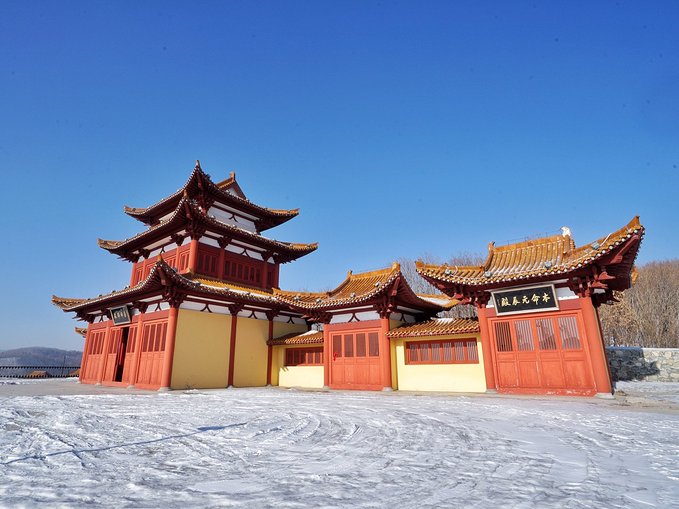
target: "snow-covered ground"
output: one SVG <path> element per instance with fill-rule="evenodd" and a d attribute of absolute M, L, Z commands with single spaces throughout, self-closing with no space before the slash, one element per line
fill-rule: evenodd
<path fill-rule="evenodd" d="M 51 380 L 18 382 L 0 381 L 0 506 L 7 507 L 245 507 L 539 507 L 580 508 L 679 507 L 679 404 L 679 384 L 625 384 L 625 396 L 616 400 L 522 397 L 429 395 L 353 392 L 306 392 L 274 388 L 155 393 L 134 393 Z M 645 397 L 643 392 L 657 385 L 675 398 Z"/>

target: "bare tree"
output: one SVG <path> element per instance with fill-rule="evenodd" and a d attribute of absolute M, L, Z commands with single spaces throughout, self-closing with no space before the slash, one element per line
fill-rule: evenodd
<path fill-rule="evenodd" d="M 439 290 L 417 274 L 414 261 L 407 258 L 400 258 L 401 271 L 409 284 L 415 293 L 424 294 L 441 294 Z M 427 253 L 420 258 L 423 262 L 430 264 L 446 264 L 452 266 L 480 265 L 484 263 L 485 257 L 476 253 L 463 252 L 457 255 L 452 256 L 447 260 L 443 261 L 439 258 Z M 441 316 L 456 318 L 469 318 L 476 317 L 476 309 L 471 305 L 457 305 L 451 309 L 442 313 Z"/>
<path fill-rule="evenodd" d="M 608 344 L 648 347 L 679 348 L 679 259 L 665 261 L 651 262 L 638 268 L 638 275 L 632 288 L 621 294 L 615 294 L 619 302 L 611 306 L 602 306 L 599 310 L 604 336 Z"/>

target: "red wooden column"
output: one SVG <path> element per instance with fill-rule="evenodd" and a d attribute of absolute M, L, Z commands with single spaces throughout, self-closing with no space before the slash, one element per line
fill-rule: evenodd
<path fill-rule="evenodd" d="M 85 372 L 88 361 L 87 356 L 88 358 L 88 351 L 90 350 L 91 332 L 91 324 L 88 324 L 86 335 L 84 343 L 83 352 L 81 360 L 81 365 L 79 373 L 79 382 L 81 381 Z"/>
<path fill-rule="evenodd" d="M 132 264 L 132 268 L 130 280 L 130 287 L 134 286 L 135 284 L 135 278 L 137 266 L 137 264 L 136 262 Z"/>
<path fill-rule="evenodd" d="M 610 379 L 607 358 L 601 333 L 596 313 L 591 297 L 586 296 L 579 298 L 583 318 L 594 378 L 597 393 L 607 394 L 612 394 L 612 385 Z"/>
<path fill-rule="evenodd" d="M 141 357 L 143 334 L 143 322 L 145 307 L 143 311 L 140 308 L 140 313 L 137 320 L 137 327 L 134 340 L 135 354 L 134 361 L 130 375 L 128 388 L 132 388 L 136 382 Z"/>
<path fill-rule="evenodd" d="M 324 371 L 324 388 L 326 389 L 330 387 L 330 371 L 332 351 L 331 343 L 331 339 L 330 332 L 328 328 L 329 323 L 324 323 L 323 330 L 323 349 Z"/>
<path fill-rule="evenodd" d="M 102 354 L 100 358 L 101 358 L 96 384 L 100 385 L 103 379 L 106 363 L 108 355 L 108 351 L 110 346 L 111 335 L 112 319 L 107 321 L 106 326 L 106 331 Z"/>
<path fill-rule="evenodd" d="M 197 239 L 192 239 L 190 243 L 189 250 L 188 270 L 194 273 L 196 272 L 197 261 L 198 249 L 199 244 Z"/>
<path fill-rule="evenodd" d="M 179 305 L 178 304 L 170 307 L 169 314 L 166 337 L 160 388 L 160 390 L 168 390 L 171 385 L 172 368 L 173 362 L 176 333 Z"/>
<path fill-rule="evenodd" d="M 267 344 L 267 370 L 266 385 L 269 386 L 271 385 L 272 373 L 272 367 L 273 347 L 271 344 Z M 273 335 L 274 325 L 273 319 L 275 315 L 273 312 L 267 312 L 268 324 L 268 343 L 273 339 Z"/>
<path fill-rule="evenodd" d="M 594 310 L 596 317 L 598 329 L 601 335 L 602 341 L 603 350 L 605 358 L 608 375 L 608 378 L 611 384 L 611 392 L 613 395 L 615 391 L 613 383 L 613 376 L 611 370 L 611 368 L 608 357 L 608 353 L 605 344 L 601 322 L 599 310 L 599 305 Z"/>
<path fill-rule="evenodd" d="M 224 273 L 225 267 L 224 268 L 225 263 L 225 259 L 226 255 L 225 250 L 229 242 L 227 238 L 223 237 L 218 240 L 218 244 L 220 249 L 219 254 L 218 260 L 217 275 L 218 279 L 224 279 L 225 275 Z"/>
<path fill-rule="evenodd" d="M 490 330 L 488 320 L 488 311 L 485 305 L 481 306 L 477 306 L 477 312 L 479 321 L 480 335 L 481 339 L 484 363 L 484 368 L 487 391 L 495 391 L 497 388 L 494 369 L 492 353 L 492 348 Z"/>
<path fill-rule="evenodd" d="M 388 315 L 385 317 L 380 317 L 380 351 L 381 377 L 384 391 L 392 391 L 391 355 L 391 352 L 389 338 L 386 336 L 390 329 L 390 325 Z"/>
<path fill-rule="evenodd" d="M 235 359 L 236 347 L 237 325 L 238 312 L 242 309 L 242 305 L 232 305 L 228 307 L 231 314 L 231 321 L 230 344 L 229 353 L 228 376 L 227 387 L 232 387 L 234 380 Z"/>
<path fill-rule="evenodd" d="M 275 287 L 278 288 L 279 286 L 280 267 L 280 263 L 274 263 L 274 268 L 272 280 L 268 282 L 269 286 Z"/>

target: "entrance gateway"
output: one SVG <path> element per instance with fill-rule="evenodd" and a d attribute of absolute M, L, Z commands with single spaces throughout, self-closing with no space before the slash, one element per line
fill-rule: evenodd
<path fill-rule="evenodd" d="M 502 246 L 489 245 L 486 261 L 481 266 L 457 266 L 417 264 L 417 272 L 449 296 L 474 305 L 478 313 L 483 351 L 492 353 L 483 357 L 487 389 L 511 393 L 529 393 L 590 395 L 612 393 L 612 386 L 598 314 L 598 306 L 616 301 L 613 292 L 630 288 L 632 270 L 644 231 L 637 216 L 624 227 L 587 245 L 576 247 L 569 229 L 564 227 L 561 234 Z"/>

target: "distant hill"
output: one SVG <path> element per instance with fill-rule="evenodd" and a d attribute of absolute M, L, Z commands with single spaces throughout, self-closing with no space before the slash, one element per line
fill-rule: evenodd
<path fill-rule="evenodd" d="M 0 352 L 0 366 L 79 366 L 81 361 L 82 355 L 82 351 L 65 350 L 42 347 L 24 347 Z"/>

